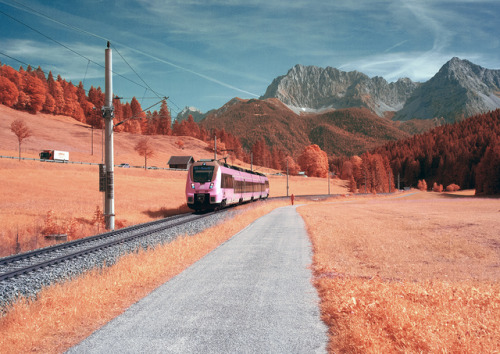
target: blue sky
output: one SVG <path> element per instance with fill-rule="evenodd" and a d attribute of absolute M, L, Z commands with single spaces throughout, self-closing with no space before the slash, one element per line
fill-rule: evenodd
<path fill-rule="evenodd" d="M 83 81 L 87 90 L 91 85 L 104 87 L 104 70 L 93 62 L 103 64 L 106 40 L 112 41 L 113 53 L 113 70 L 126 78 L 114 75 L 114 93 L 126 98 L 137 97 L 144 109 L 159 101 L 158 96 L 168 96 L 173 117 L 185 106 L 194 106 L 204 111 L 220 107 L 233 97 L 254 98 L 261 96 L 275 77 L 286 74 L 289 69 L 297 64 L 335 67 L 345 71 L 357 70 L 371 76 L 381 76 L 390 82 L 406 76 L 416 81 L 425 81 L 434 75 L 444 63 L 456 56 L 490 69 L 500 69 L 500 0 L 457 0 L 356 0 L 287 0 L 79 0 L 0 0 L 0 61 L 17 69 L 21 64 L 5 55 L 54 73 L 74 82 Z"/>

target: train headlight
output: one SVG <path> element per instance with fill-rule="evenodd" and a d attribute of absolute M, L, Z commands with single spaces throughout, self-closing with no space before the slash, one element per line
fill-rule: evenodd
<path fill-rule="evenodd" d="M 209 187 L 209 189 L 213 189 L 214 184 L 212 182 Z"/>
<path fill-rule="evenodd" d="M 192 190 L 193 189 L 195 189 L 195 185 L 193 182 L 191 185 Z"/>

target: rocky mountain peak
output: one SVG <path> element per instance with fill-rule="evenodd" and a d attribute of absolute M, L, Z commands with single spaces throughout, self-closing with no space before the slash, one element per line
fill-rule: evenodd
<path fill-rule="evenodd" d="M 356 107 L 366 107 L 382 117 L 386 111 L 396 111 L 402 108 L 404 103 L 408 97 L 419 84 L 412 82 L 409 78 L 399 80 L 395 83 L 389 83 L 381 77 L 375 77 L 371 79 L 366 75 L 357 71 L 345 72 L 332 67 L 322 68 L 315 66 L 305 66 L 298 64 L 289 70 L 287 74 L 276 78 L 267 89 L 262 99 L 275 97 L 295 111 L 309 111 L 314 110 L 319 111 L 333 108 L 336 109 Z"/>
<path fill-rule="evenodd" d="M 407 120 L 414 118 L 420 119 L 443 118 L 450 123 L 472 115 L 500 108 L 500 70 L 494 70 L 486 69 L 469 61 L 454 57 L 442 66 L 436 75 L 426 82 L 409 97 L 403 109 L 396 113 L 394 119 Z"/>
<path fill-rule="evenodd" d="M 384 116 L 389 112 L 395 112 L 394 119 L 400 120 L 441 118 L 450 122 L 479 113 L 500 108 L 500 70 L 486 69 L 467 60 L 454 57 L 442 66 L 438 73 L 425 83 L 417 83 L 408 78 L 401 78 L 394 82 L 389 83 L 382 77 L 370 77 L 358 71 L 345 72 L 331 67 L 324 68 L 297 64 L 284 75 L 277 77 L 268 87 L 262 99 L 277 98 L 297 113 L 305 111 L 323 111 L 329 109 L 337 109 L 359 107 L 365 107 L 380 116 Z"/>
<path fill-rule="evenodd" d="M 183 121 L 188 119 L 189 115 L 192 115 L 195 122 L 198 122 L 202 120 L 205 116 L 200 110 L 195 107 L 190 106 L 186 106 L 182 111 L 178 113 L 175 120 L 179 122 Z"/>

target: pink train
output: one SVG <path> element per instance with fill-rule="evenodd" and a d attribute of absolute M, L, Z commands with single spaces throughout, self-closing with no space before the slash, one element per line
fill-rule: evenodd
<path fill-rule="evenodd" d="M 197 211 L 202 210 L 222 208 L 229 205 L 240 204 L 244 202 L 267 198 L 269 195 L 269 181 L 267 177 L 262 174 L 224 163 L 212 160 L 201 160 L 192 164 L 189 168 L 186 186 L 186 195 L 188 207 Z"/>

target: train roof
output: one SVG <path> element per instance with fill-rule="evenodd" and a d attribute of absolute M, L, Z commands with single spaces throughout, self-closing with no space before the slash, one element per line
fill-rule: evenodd
<path fill-rule="evenodd" d="M 216 163 L 221 166 L 235 170 L 242 172 L 245 172 L 251 174 L 258 175 L 263 177 L 267 177 L 262 173 L 258 172 L 249 170 L 235 165 L 231 165 L 224 162 L 218 161 L 220 160 L 206 159 L 202 159 L 196 162 L 211 162 Z"/>

